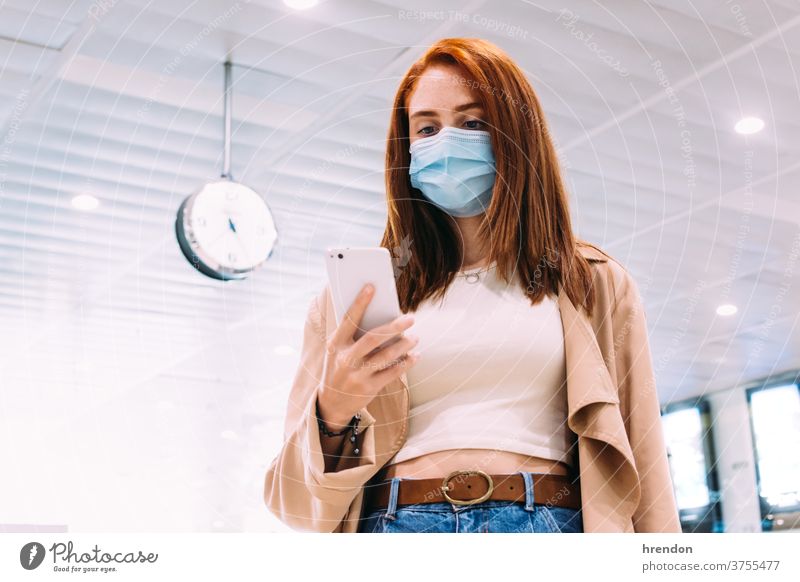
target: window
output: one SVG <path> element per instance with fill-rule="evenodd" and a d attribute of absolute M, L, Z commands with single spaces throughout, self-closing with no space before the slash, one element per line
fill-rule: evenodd
<path fill-rule="evenodd" d="M 672 470 L 676 491 L 676 498 L 679 509 L 689 509 L 702 507 L 708 505 L 711 500 L 707 480 L 706 460 L 702 445 L 703 433 L 699 408 L 691 407 L 668 414 L 663 417 L 665 434 L 670 453 Z"/>
<path fill-rule="evenodd" d="M 711 436 L 708 403 L 703 400 L 693 400 L 669 405 L 662 419 L 673 483 L 683 531 L 688 532 L 722 532 L 721 511 L 719 504 L 719 496 L 716 486 L 717 480 L 711 462 L 714 457 Z"/>
<path fill-rule="evenodd" d="M 759 493 L 762 499 L 762 506 L 769 514 L 796 511 L 800 510 L 800 416 L 800 391 L 796 383 L 751 389 L 748 393 L 755 450 Z"/>

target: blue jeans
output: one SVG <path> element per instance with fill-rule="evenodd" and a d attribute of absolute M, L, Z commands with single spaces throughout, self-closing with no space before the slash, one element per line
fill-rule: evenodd
<path fill-rule="evenodd" d="M 447 502 L 424 503 L 397 506 L 398 487 L 402 477 L 392 478 L 388 507 L 369 512 L 362 518 L 358 532 L 364 533 L 582 533 L 583 529 L 581 510 L 542 504 L 535 502 L 533 473 L 521 472 L 526 485 L 525 503 L 507 501 L 489 500 L 471 505 L 458 505 Z"/>

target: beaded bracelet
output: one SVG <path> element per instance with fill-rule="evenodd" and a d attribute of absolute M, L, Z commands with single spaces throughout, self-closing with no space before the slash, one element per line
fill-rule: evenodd
<path fill-rule="evenodd" d="M 329 437 L 339 436 L 343 435 L 352 429 L 352 434 L 349 440 L 354 443 L 358 434 L 358 425 L 361 419 L 360 412 L 357 412 L 353 417 L 347 427 L 338 432 L 333 432 L 328 430 L 325 425 L 319 414 L 318 401 L 316 404 L 316 415 L 319 428 L 322 434 Z M 355 448 L 353 452 L 357 456 L 361 450 L 359 448 Z"/>

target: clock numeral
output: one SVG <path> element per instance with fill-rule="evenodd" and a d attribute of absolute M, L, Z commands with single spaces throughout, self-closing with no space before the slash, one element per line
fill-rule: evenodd
<path fill-rule="evenodd" d="M 207 222 L 205 217 L 199 217 L 197 220 L 197 224 L 200 226 L 207 226 Z"/>
<path fill-rule="evenodd" d="M 228 257 L 231 262 L 234 263 L 237 261 L 237 258 L 234 252 L 229 252 Z"/>

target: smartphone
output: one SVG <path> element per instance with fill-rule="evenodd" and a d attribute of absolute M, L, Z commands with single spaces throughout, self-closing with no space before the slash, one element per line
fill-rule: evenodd
<path fill-rule="evenodd" d="M 353 338 L 357 341 L 367 331 L 391 321 L 402 315 L 399 303 L 391 256 L 387 248 L 381 247 L 326 248 L 326 264 L 337 325 L 340 325 L 344 316 L 365 284 L 370 283 L 374 285 L 374 293 Z M 383 348 L 400 339 L 399 333 L 383 342 L 380 347 Z"/>

